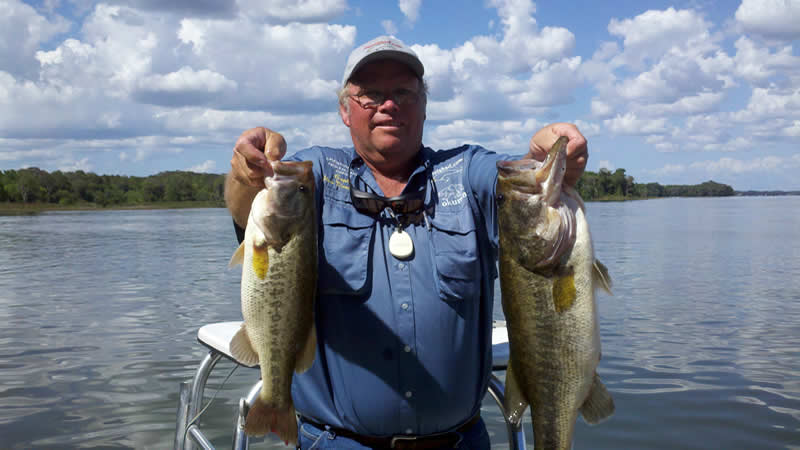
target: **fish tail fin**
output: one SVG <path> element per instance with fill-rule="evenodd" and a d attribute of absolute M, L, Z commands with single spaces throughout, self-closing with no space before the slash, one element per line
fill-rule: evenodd
<path fill-rule="evenodd" d="M 231 258 L 227 267 L 231 268 L 237 265 L 243 264 L 244 258 L 244 241 L 235 251 Z"/>
<path fill-rule="evenodd" d="M 242 323 L 241 327 L 234 335 L 229 345 L 231 354 L 237 362 L 246 366 L 253 367 L 259 364 L 259 357 L 257 353 L 254 349 L 248 335 L 245 323 Z"/>
<path fill-rule="evenodd" d="M 525 398 L 513 371 L 511 364 L 511 359 L 509 359 L 506 372 L 504 403 L 504 409 L 506 410 L 507 420 L 515 426 L 517 426 L 521 423 L 524 412 L 528 405 L 528 402 Z"/>
<path fill-rule="evenodd" d="M 589 395 L 580 408 L 581 413 L 585 421 L 589 424 L 593 425 L 601 422 L 611 416 L 614 412 L 615 408 L 613 399 L 597 374 L 595 373 Z"/>
<path fill-rule="evenodd" d="M 260 436 L 265 435 L 270 432 L 277 434 L 282 441 L 295 447 L 297 440 L 297 435 L 298 431 L 294 405 L 290 402 L 287 408 L 281 409 L 271 407 L 258 395 L 250 408 L 245 421 L 245 433 L 250 436 Z"/>
<path fill-rule="evenodd" d="M 606 292 L 610 295 L 614 295 L 611 290 L 612 286 L 612 281 L 609 275 L 607 267 L 604 264 L 597 260 L 595 260 L 593 266 L 593 276 L 596 286 L 599 286 Z"/>
<path fill-rule="evenodd" d="M 313 322 L 308 332 L 308 336 L 298 355 L 295 366 L 296 373 L 302 373 L 308 370 L 312 366 L 315 356 L 317 345 L 316 328 Z"/>

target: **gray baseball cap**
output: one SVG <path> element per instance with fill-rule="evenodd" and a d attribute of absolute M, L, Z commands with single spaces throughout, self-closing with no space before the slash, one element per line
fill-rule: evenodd
<path fill-rule="evenodd" d="M 379 36 L 360 46 L 353 50 L 348 58 L 341 85 L 345 85 L 352 75 L 360 68 L 369 62 L 381 59 L 390 59 L 398 61 L 407 65 L 421 79 L 424 73 L 424 66 L 417 56 L 415 52 L 401 41 L 393 36 Z"/>

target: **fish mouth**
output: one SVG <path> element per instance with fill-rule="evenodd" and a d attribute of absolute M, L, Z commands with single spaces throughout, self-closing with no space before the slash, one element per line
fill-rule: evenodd
<path fill-rule="evenodd" d="M 566 149 L 568 141 L 567 137 L 561 136 L 552 146 L 541 168 L 536 172 L 535 177 L 537 182 L 541 183 L 546 202 L 551 206 L 556 205 L 560 198 L 563 180 L 566 170 Z"/>
<path fill-rule="evenodd" d="M 278 161 L 269 161 L 274 173 L 273 178 L 277 179 L 282 178 L 297 178 L 300 182 L 305 183 L 313 179 L 313 174 L 312 169 L 313 163 L 310 161 Z"/>
<path fill-rule="evenodd" d="M 524 159 L 513 161 L 497 161 L 498 176 L 513 185 L 515 191 L 530 194 L 541 194 L 545 196 L 545 201 L 551 206 L 556 205 L 560 196 L 563 178 L 566 168 L 566 146 L 568 142 L 568 138 L 562 136 L 552 146 L 543 162 L 530 159 Z"/>

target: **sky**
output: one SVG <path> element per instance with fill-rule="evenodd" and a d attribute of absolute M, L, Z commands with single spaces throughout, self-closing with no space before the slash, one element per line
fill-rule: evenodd
<path fill-rule="evenodd" d="M 103 3 L 89 0 L 0 0 L 0 170 L 38 167 L 42 169 L 142 176 L 170 170 L 222 173 L 229 171 L 233 145 L 242 130 L 263 125 L 285 135 L 289 154 L 312 145 L 351 146 L 349 132 L 338 117 L 336 93 L 348 54 L 356 46 L 384 33 L 394 35 L 412 47 L 425 65 L 429 94 L 423 144 L 438 150 L 473 143 L 502 153 L 523 154 L 534 131 L 551 122 L 574 122 L 589 141 L 588 171 L 624 169 L 638 183 L 693 184 L 711 180 L 731 185 L 736 190 L 800 190 L 800 0 L 618 0 L 613 2 L 502 0 L 453 2 L 441 0 L 358 1 L 354 0 L 109 0 Z"/>

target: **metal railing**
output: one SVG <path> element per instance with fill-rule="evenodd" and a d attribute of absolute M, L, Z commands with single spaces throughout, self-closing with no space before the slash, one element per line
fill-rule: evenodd
<path fill-rule="evenodd" d="M 195 422 L 202 406 L 205 388 L 209 376 L 214 367 L 224 354 L 211 350 L 201 363 L 192 381 L 181 382 L 174 445 L 174 450 L 192 450 L 197 447 L 207 450 L 215 449 Z M 509 448 L 513 450 L 525 449 L 525 438 L 521 423 L 515 426 L 508 421 L 504 406 L 505 387 L 496 375 L 492 374 L 487 392 L 493 397 L 501 411 L 506 422 L 508 435 Z M 232 448 L 236 450 L 248 450 L 250 441 L 244 431 L 244 420 L 250 405 L 254 402 L 261 388 L 261 379 L 252 386 L 246 397 L 240 398 L 234 425 Z"/>

